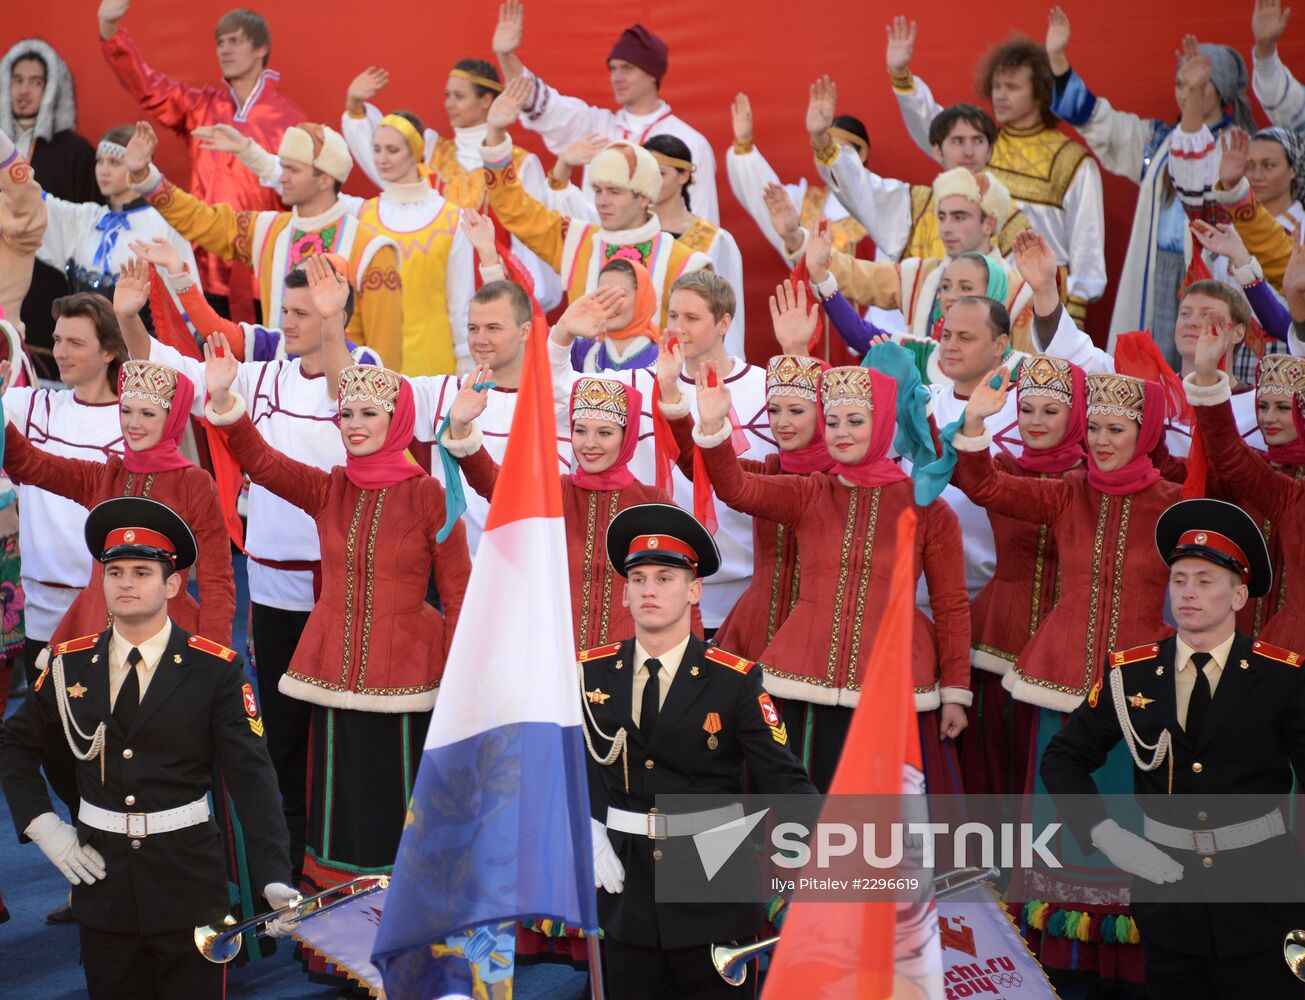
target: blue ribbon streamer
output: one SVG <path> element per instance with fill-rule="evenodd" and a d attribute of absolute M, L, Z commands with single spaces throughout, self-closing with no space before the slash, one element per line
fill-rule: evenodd
<path fill-rule="evenodd" d="M 956 459 L 954 449 L 948 462 L 946 452 L 950 445 L 950 439 L 944 444 L 944 457 L 940 460 L 936 454 L 927 415 L 929 393 L 923 384 L 914 354 L 900 345 L 888 342 L 870 347 L 861 364 L 894 379 L 898 384 L 894 448 L 902 457 L 910 462 L 916 503 L 924 507 L 935 500 L 949 481 Z M 949 428 L 959 427 L 959 422 Z"/>
<path fill-rule="evenodd" d="M 451 425 L 451 413 L 447 413 L 436 434 L 436 444 L 444 477 L 446 518 L 444 524 L 435 536 L 437 544 L 442 543 L 446 540 L 457 522 L 465 512 L 467 506 L 463 478 L 458 462 L 448 451 L 443 444 L 443 437 Z M 496 382 L 473 383 L 472 389 L 477 392 L 495 388 Z"/>

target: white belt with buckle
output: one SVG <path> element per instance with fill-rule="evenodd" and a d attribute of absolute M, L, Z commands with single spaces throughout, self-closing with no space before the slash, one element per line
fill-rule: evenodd
<path fill-rule="evenodd" d="M 743 821 L 744 813 L 741 803 L 717 809 L 683 814 L 666 814 L 654 809 L 646 813 L 608 807 L 606 825 L 609 830 L 643 836 L 655 840 L 664 840 L 672 837 L 691 836 L 721 827 L 734 825 Z"/>
<path fill-rule="evenodd" d="M 80 804 L 78 815 L 80 821 L 90 827 L 106 832 L 125 835 L 137 839 L 157 834 L 171 832 L 202 824 L 210 818 L 208 800 L 206 796 L 184 806 L 147 813 L 136 812 L 124 813 L 110 811 L 94 805 L 83 799 Z"/>
<path fill-rule="evenodd" d="M 1193 830 L 1172 826 L 1147 817 L 1144 821 L 1144 834 L 1147 840 L 1166 847 L 1192 851 L 1199 855 L 1212 855 L 1218 852 L 1256 845 L 1286 832 L 1285 823 L 1280 812 L 1275 810 L 1265 815 L 1246 822 L 1205 830 Z"/>

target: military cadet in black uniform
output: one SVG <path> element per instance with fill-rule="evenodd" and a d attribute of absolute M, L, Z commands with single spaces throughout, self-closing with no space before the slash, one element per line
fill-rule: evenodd
<path fill-rule="evenodd" d="M 1305 776 L 1305 681 L 1300 655 L 1236 633 L 1234 616 L 1247 600 L 1268 593 L 1273 572 L 1258 525 L 1237 506 L 1214 500 L 1188 500 L 1172 506 L 1156 523 L 1156 544 L 1170 568 L 1169 599 L 1179 634 L 1159 642 L 1111 653 L 1105 675 L 1046 748 L 1039 772 L 1083 849 L 1099 848 L 1113 865 L 1134 875 L 1132 912 L 1142 939 L 1149 999 L 1302 997 L 1302 987 L 1283 962 L 1282 947 L 1285 931 L 1305 924 L 1305 902 L 1305 863 L 1277 808 L 1292 789 L 1292 769 Z M 1134 784 L 1144 815 L 1143 837 L 1124 829 L 1109 817 L 1091 774 L 1123 738 L 1135 759 Z"/>
<path fill-rule="evenodd" d="M 593 809 L 595 866 L 601 924 L 606 942 L 606 972 L 610 995 L 621 1000 L 742 996 L 741 991 L 724 983 L 710 963 L 709 944 L 754 938 L 762 926 L 759 904 L 654 902 L 654 876 L 668 839 L 688 837 L 724 823 L 721 809 L 679 816 L 656 811 L 657 794 L 742 794 L 744 764 L 760 792 L 814 794 L 816 790 L 788 745 L 787 732 L 762 684 L 762 672 L 754 662 L 706 645 L 690 633 L 690 612 L 701 596 L 701 579 L 717 571 L 720 556 L 709 533 L 688 513 L 670 504 L 643 504 L 621 511 L 610 523 L 606 540 L 610 564 L 627 579 L 623 598 L 635 621 L 633 639 L 580 652 L 591 757 L 612 759 L 590 761 L 590 786 Z"/>
<path fill-rule="evenodd" d="M 256 701 L 236 652 L 175 627 L 167 615 L 167 602 L 184 582 L 180 571 L 195 561 L 196 545 L 188 526 L 165 505 L 146 499 L 125 497 L 102 502 L 91 513 L 84 528 L 89 549 L 103 564 L 105 597 L 115 624 L 105 632 L 58 644 L 27 701 L 0 731 L 0 779 L 21 840 L 33 840 L 73 885 L 72 910 L 80 925 L 83 966 L 91 1000 L 216 1000 L 224 995 L 225 966 L 209 963 L 194 947 L 194 927 L 220 921 L 229 911 L 226 869 L 217 826 L 208 811 L 214 762 L 219 763 L 244 825 L 250 871 L 274 909 L 292 900 L 287 832 Z M 73 753 L 81 802 L 75 828 L 56 816 L 39 770 L 44 755 Z"/>

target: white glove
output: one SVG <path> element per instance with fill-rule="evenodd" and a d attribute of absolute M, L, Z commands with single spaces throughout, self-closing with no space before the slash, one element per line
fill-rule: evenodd
<path fill-rule="evenodd" d="M 299 891 L 283 883 L 272 883 L 264 887 L 263 893 L 273 910 L 281 910 L 302 898 Z M 287 913 L 269 922 L 265 929 L 267 935 L 274 938 L 286 937 L 298 926 L 299 918 Z"/>
<path fill-rule="evenodd" d="M 595 877 L 595 886 L 613 894 L 622 893 L 625 872 L 611 845 L 605 825 L 595 819 L 591 819 L 592 827 L 593 850 Z"/>
<path fill-rule="evenodd" d="M 1184 874 L 1182 865 L 1148 841 L 1121 827 L 1113 820 L 1105 820 L 1093 827 L 1090 833 L 1092 843 L 1119 869 L 1157 884 L 1172 883 L 1180 880 Z"/>
<path fill-rule="evenodd" d="M 73 885 L 93 883 L 105 877 L 105 865 L 102 857 L 91 845 L 80 845 L 76 828 L 60 819 L 54 812 L 48 812 L 35 817 L 25 830 L 26 834 Z"/>

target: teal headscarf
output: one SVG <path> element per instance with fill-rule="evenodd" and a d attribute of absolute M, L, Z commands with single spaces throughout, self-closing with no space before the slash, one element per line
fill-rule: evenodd
<path fill-rule="evenodd" d="M 937 460 L 928 419 L 929 392 L 923 386 L 914 355 L 909 350 L 888 341 L 871 347 L 862 360 L 862 365 L 893 378 L 897 384 L 896 431 L 893 444 L 896 451 L 912 464 L 916 502 L 923 505 L 932 502 L 950 477 L 950 468 L 933 495 L 928 495 L 933 486 L 922 487 L 915 471 Z"/>
<path fill-rule="evenodd" d="M 987 256 L 976 251 L 971 251 L 962 254 L 941 266 L 945 269 L 955 262 L 965 260 L 981 264 L 987 271 L 988 278 L 984 296 L 1005 305 L 1009 291 L 1006 269 L 1000 263 Z M 935 296 L 930 324 L 931 329 L 941 317 L 941 305 L 939 297 Z"/>

